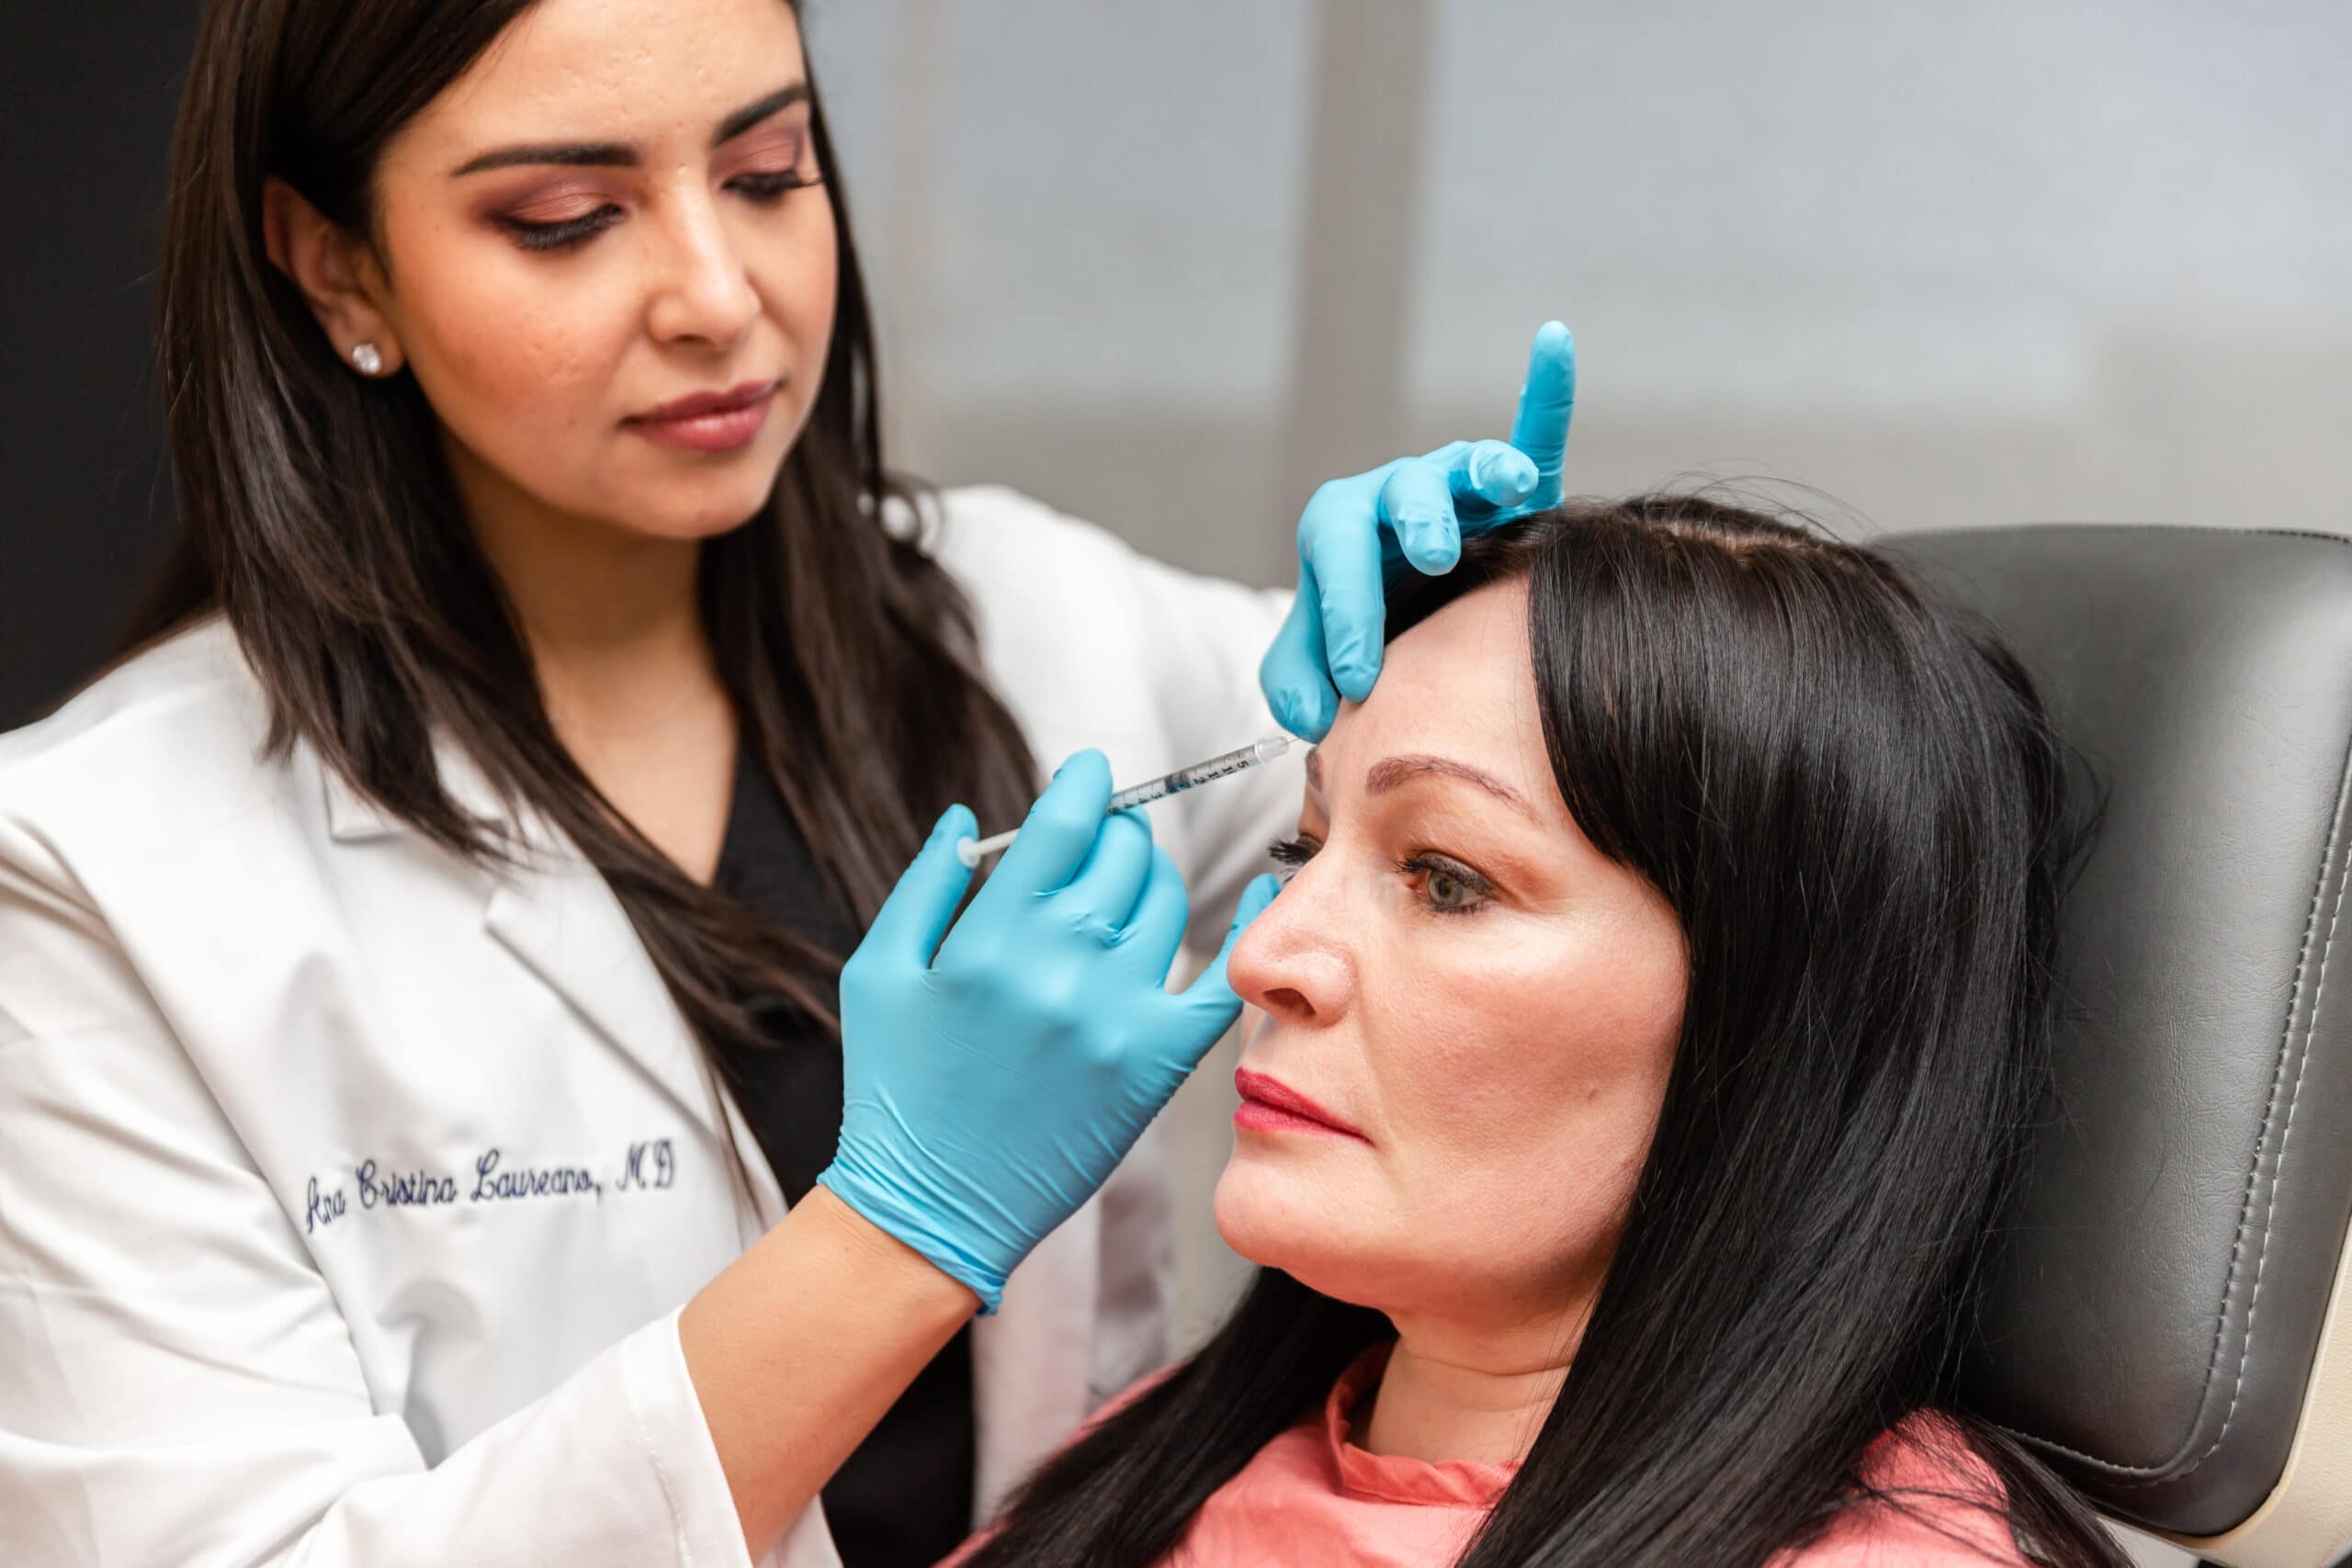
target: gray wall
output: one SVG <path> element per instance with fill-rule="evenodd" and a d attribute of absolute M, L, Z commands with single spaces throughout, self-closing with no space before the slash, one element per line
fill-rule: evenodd
<path fill-rule="evenodd" d="M 1532 328 L 1556 314 L 1577 330 L 1583 367 L 1571 486 L 1617 491 L 1697 471 L 1802 480 L 1886 528 L 2042 518 L 2130 518 L 2344 529 L 2352 452 L 2352 9 L 2335 0 L 2188 5 L 2171 0 L 1634 6 L 1529 0 L 1210 0 L 1152 7 L 1058 0 L 813 0 L 811 28 L 877 288 L 902 457 L 941 478 L 1007 479 L 1187 564 L 1271 582 L 1285 576 L 1289 529 L 1313 473 L 1342 471 L 1461 434 L 1503 434 Z M 1335 435 L 1314 419 L 1325 403 L 1366 416 Z M 1283 456 L 1285 434 L 1306 433 L 1324 468 Z M 1362 312 L 1336 337 L 1314 318 L 1352 304 Z"/>

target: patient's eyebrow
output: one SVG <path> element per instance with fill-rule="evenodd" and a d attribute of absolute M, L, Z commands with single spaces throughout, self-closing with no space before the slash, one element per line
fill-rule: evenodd
<path fill-rule="evenodd" d="M 626 141 L 520 144 L 489 151 L 473 157 L 452 172 L 453 178 L 490 170 L 522 165 L 550 164 L 568 166 L 637 166 L 643 161 L 638 145 Z M 713 151 L 788 107 L 809 98 L 806 81 L 792 83 L 726 116 L 712 134 L 709 144 Z"/>
<path fill-rule="evenodd" d="M 1422 777 L 1442 777 L 1469 784 L 1495 796 L 1522 814 L 1540 821 L 1533 807 L 1517 789 L 1484 771 L 1464 762 L 1429 754 L 1410 754 L 1385 759 L 1369 769 L 1364 781 L 1367 795 L 1377 795 Z"/>
<path fill-rule="evenodd" d="M 1322 771 L 1319 757 L 1319 747 L 1309 748 L 1306 756 L 1305 768 L 1307 784 L 1318 792 L 1323 789 Z"/>

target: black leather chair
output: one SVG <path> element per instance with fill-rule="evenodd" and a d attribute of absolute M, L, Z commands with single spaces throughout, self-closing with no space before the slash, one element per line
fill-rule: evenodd
<path fill-rule="evenodd" d="M 2047 1458 L 2102 1510 L 2234 1568 L 2321 1568 L 2352 1551 L 2352 918 L 2342 920 L 2352 846 L 2352 539 L 2318 535 L 2144 526 L 2045 525 L 1898 536 L 1888 544 L 1929 579 L 1992 614 L 2036 671 L 2061 727 L 2105 784 L 2105 823 L 2069 906 L 2056 1092 L 2009 1224 L 1968 1401 Z"/>

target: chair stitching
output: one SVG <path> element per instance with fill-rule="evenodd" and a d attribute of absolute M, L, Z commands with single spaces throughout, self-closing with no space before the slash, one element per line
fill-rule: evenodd
<path fill-rule="evenodd" d="M 2297 965 L 2297 983 L 2290 995 L 2289 1015 L 2256 1149 L 2216 1326 L 2213 1350 L 2199 1395 L 2199 1409 L 2205 1407 L 2227 1338 L 2227 1309 L 2235 1285 L 2260 1174 L 2261 1151 L 2277 1111 L 2278 1091 L 2294 1042 L 2293 1025 L 2330 870 L 2336 868 L 2337 892 L 2322 944 L 2312 1013 L 2303 1033 L 2305 1047 L 2288 1094 L 2288 1112 L 2273 1177 L 2264 1206 L 2261 1240 L 2245 1336 L 2233 1381 L 2230 1404 L 2220 1430 L 2208 1447 L 2176 1471 L 2171 1461 L 2150 1466 L 2132 1466 L 2098 1458 L 2054 1440 L 1995 1421 L 1990 1424 L 2011 1436 L 2097 1466 L 2116 1475 L 2145 1478 L 2119 1483 L 2133 1490 L 2183 1479 L 2218 1450 L 2234 1416 L 2251 1349 L 2253 1327 L 2279 1180 L 2303 1075 L 2311 1055 L 2310 1042 L 2315 1037 L 2335 930 L 2352 877 L 2337 866 L 2347 799 L 2352 797 L 2352 750 L 2348 752 Z"/>
<path fill-rule="evenodd" d="M 2337 895 L 2322 946 L 2311 1018 L 2303 1034 L 2303 1048 L 2287 1100 L 2287 1116 L 2266 1202 L 2262 1234 L 2243 1344 L 2223 1422 L 2211 1446 L 2173 1475 L 2130 1483 L 2137 1488 L 2187 1476 L 2220 1448 L 2225 1438 L 2242 1394 L 2245 1372 L 2250 1355 L 2262 1284 L 2267 1265 L 2267 1244 L 2300 1097 L 2300 1089 L 2312 1052 L 2324 997 L 2324 985 L 2336 926 L 2344 906 L 2346 888 L 2352 879 L 2339 872 Z"/>

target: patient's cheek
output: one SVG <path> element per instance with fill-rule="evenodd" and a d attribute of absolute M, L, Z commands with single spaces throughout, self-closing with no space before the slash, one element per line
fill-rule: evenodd
<path fill-rule="evenodd" d="M 1620 1233 L 1671 1070 L 1683 998 L 1679 941 L 1640 953 L 1598 940 L 1521 954 L 1490 947 L 1482 964 L 1430 968 L 1365 995 L 1345 1039 L 1319 1043 L 1336 1057 L 1362 1052 L 1356 1067 L 1379 1113 L 1379 1146 L 1302 1138 L 1240 1140 L 1217 1188 L 1215 1215 L 1227 1245 L 1252 1262 L 1286 1270 L 1323 1293 L 1386 1310 L 1463 1312 L 1570 1307 L 1589 1287 Z"/>

